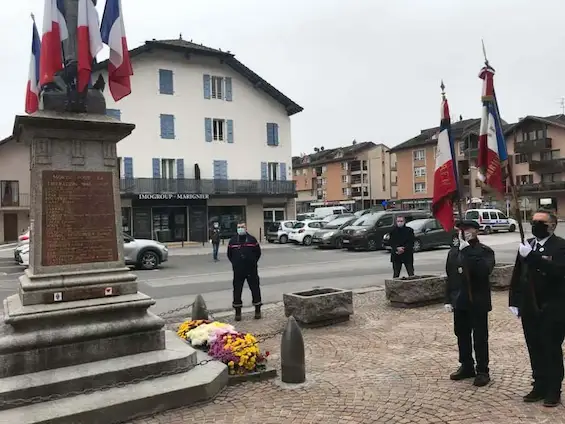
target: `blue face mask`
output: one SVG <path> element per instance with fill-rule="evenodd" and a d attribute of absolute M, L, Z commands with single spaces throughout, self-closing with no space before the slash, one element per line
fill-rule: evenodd
<path fill-rule="evenodd" d="M 237 231 L 238 235 L 242 236 L 246 234 L 246 229 L 244 228 L 237 228 Z"/>

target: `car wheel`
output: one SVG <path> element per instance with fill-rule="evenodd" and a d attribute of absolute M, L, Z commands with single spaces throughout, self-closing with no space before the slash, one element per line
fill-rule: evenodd
<path fill-rule="evenodd" d="M 342 249 L 343 247 L 342 239 L 338 237 L 337 239 L 336 237 L 335 244 L 335 248 L 338 249 Z"/>
<path fill-rule="evenodd" d="M 485 226 L 484 232 L 487 236 L 488 235 L 492 234 L 492 228 L 489 226 L 487 226 L 486 228 Z"/>
<path fill-rule="evenodd" d="M 139 264 L 139 268 L 146 270 L 152 270 L 157 268 L 159 264 L 159 257 L 157 253 L 153 251 L 149 250 L 143 252 L 140 257 Z"/>
<path fill-rule="evenodd" d="M 516 228 L 517 227 L 513 224 L 511 224 L 509 228 L 509 232 L 515 232 Z"/>
<path fill-rule="evenodd" d="M 303 245 L 308 246 L 310 246 L 312 243 L 312 237 L 310 236 L 305 236 L 303 239 Z"/>
<path fill-rule="evenodd" d="M 281 235 L 279 239 L 279 242 L 282 244 L 286 244 L 288 241 L 288 236 L 286 235 Z"/>
<path fill-rule="evenodd" d="M 414 241 L 413 248 L 414 252 L 418 252 L 422 250 L 422 244 L 421 240 L 417 239 Z"/>
<path fill-rule="evenodd" d="M 377 241 L 374 239 L 369 239 L 367 243 L 367 248 L 369 251 L 373 251 L 377 250 Z"/>

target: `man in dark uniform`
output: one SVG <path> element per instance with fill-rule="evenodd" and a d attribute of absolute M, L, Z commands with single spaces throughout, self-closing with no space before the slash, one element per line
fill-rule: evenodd
<path fill-rule="evenodd" d="M 562 382 L 564 377 L 564 371 L 562 345 L 565 337 L 565 240 L 553 234 L 558 223 L 556 216 L 549 211 L 541 210 L 534 214 L 532 222 L 532 233 L 534 237 L 520 245 L 512 277 L 509 298 L 510 309 L 517 317 L 521 317 L 522 325 L 529 354 L 533 377 L 533 390 L 522 399 L 526 402 L 536 402 L 544 399 L 544 406 L 555 407 L 560 403 Z"/>
<path fill-rule="evenodd" d="M 256 238 L 247 233 L 245 222 L 240 222 L 237 227 L 237 234 L 230 239 L 228 246 L 227 254 L 228 258 L 232 264 L 233 272 L 233 306 L 235 310 L 235 321 L 241 321 L 242 299 L 242 289 L 246 279 L 252 295 L 252 302 L 255 307 L 255 319 L 261 319 L 261 295 L 259 278 L 258 273 L 258 262 L 261 256 L 261 248 Z"/>
<path fill-rule="evenodd" d="M 396 225 L 390 233 L 389 243 L 391 247 L 391 262 L 393 266 L 393 278 L 399 278 L 403 263 L 409 276 L 413 276 L 414 274 L 413 260 L 414 261 L 413 249 L 415 238 L 414 232 L 412 228 L 406 226 L 406 221 L 404 216 L 396 216 Z"/>
<path fill-rule="evenodd" d="M 447 312 L 453 312 L 454 318 L 454 330 L 458 344 L 460 368 L 450 375 L 450 379 L 457 381 L 474 377 L 474 385 L 480 387 L 484 386 L 490 382 L 489 369 L 488 324 L 488 313 L 492 310 L 491 297 L 491 288 L 489 277 L 494 268 L 495 262 L 495 254 L 491 248 L 479 242 L 477 237 L 480 226 L 474 221 L 460 221 L 458 227 L 464 233 L 449 251 L 446 263 L 447 280 L 444 307 Z M 472 353 L 474 344 L 476 368 Z"/>
<path fill-rule="evenodd" d="M 219 260 L 218 257 L 219 246 L 221 237 L 221 233 L 218 222 L 214 222 L 212 227 L 210 231 L 210 241 L 212 245 L 213 249 L 213 259 L 216 263 Z"/>

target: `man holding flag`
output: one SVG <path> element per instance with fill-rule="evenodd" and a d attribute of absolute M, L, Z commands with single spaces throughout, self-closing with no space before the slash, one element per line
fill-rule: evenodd
<path fill-rule="evenodd" d="M 479 229 L 476 221 L 462 221 L 457 224 L 461 234 L 448 253 L 446 264 L 447 279 L 444 310 L 454 315 L 454 330 L 458 344 L 460 368 L 450 375 L 450 379 L 457 381 L 474 377 L 474 386 L 483 387 L 490 382 L 489 370 L 488 329 L 488 314 L 492 309 L 489 276 L 494 268 L 495 261 L 494 252 L 487 246 L 479 242 L 477 236 Z M 454 228 L 453 201 L 459 198 L 459 189 L 451 130 L 449 109 L 442 82 L 441 122 L 436 152 L 436 168 L 434 178 L 434 194 L 432 206 L 434 215 L 447 232 Z M 460 217 L 462 215 L 460 203 L 458 204 Z M 473 345 L 477 367 L 473 358 Z"/>

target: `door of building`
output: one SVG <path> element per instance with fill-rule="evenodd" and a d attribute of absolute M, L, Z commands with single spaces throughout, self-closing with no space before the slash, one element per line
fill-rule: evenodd
<path fill-rule="evenodd" d="M 9 213 L 4 213 L 3 217 L 4 239 L 5 242 L 17 241 L 18 237 L 18 219 L 17 214 Z"/>

